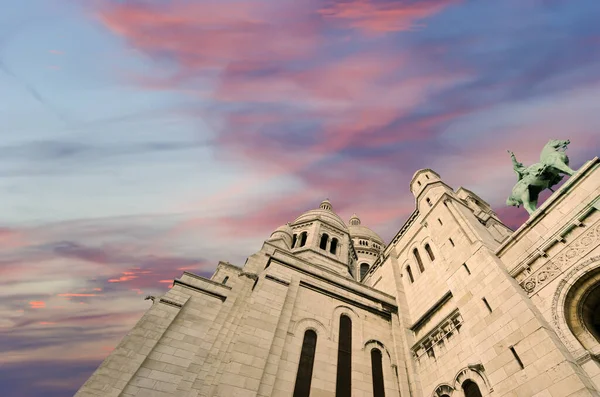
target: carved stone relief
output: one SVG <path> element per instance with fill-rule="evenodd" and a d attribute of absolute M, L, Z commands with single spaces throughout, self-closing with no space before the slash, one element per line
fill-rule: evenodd
<path fill-rule="evenodd" d="M 529 295 L 533 295 L 546 285 L 555 279 L 558 275 L 566 270 L 588 253 L 600 244 L 600 222 L 597 222 L 565 248 L 555 257 L 547 262 L 540 268 L 520 283 L 522 287 Z"/>

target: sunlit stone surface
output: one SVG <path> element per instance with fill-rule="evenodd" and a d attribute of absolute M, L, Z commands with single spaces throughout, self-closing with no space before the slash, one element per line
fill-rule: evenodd
<path fill-rule="evenodd" d="M 426 169 L 416 172 L 409 187 L 416 199 L 416 210 L 388 245 L 354 215 L 346 224 L 337 214 L 329 200 L 277 229 L 242 267 L 221 262 L 210 280 L 185 272 L 164 296 L 156 297 L 145 315 L 77 393 L 76 397 L 93 396 L 185 397 L 196 396 L 340 396 L 350 389 L 352 396 L 436 396 L 440 397 L 513 396 L 597 396 L 600 389 L 600 161 L 597 157 L 584 165 L 515 232 L 504 226 L 486 202 L 470 190 L 448 187 L 436 172 Z"/>

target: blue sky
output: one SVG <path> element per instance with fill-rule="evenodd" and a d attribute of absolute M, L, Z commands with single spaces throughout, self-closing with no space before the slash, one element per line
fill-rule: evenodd
<path fill-rule="evenodd" d="M 148 308 L 142 297 L 163 292 L 185 269 L 208 277 L 220 259 L 241 265 L 275 229 L 329 198 L 337 212 L 346 220 L 353 214 L 389 241 L 415 207 L 407 185 L 416 169 L 431 167 L 452 187 L 464 186 L 486 199 L 510 227 L 517 228 L 527 215 L 522 209 L 506 208 L 505 201 L 515 180 L 506 150 L 511 148 L 526 165 L 535 162 L 548 139 L 572 139 L 568 152 L 575 168 L 598 154 L 600 115 L 600 3 L 596 1 L 518 0 L 483 2 L 453 0 L 390 1 L 382 0 L 325 1 L 207 0 L 116 1 L 25 0 L 6 3 L 0 16 L 0 280 L 0 351 L 7 362 L 0 369 L 1 382 L 8 385 L 8 397 L 36 396 L 53 397 L 73 393 Z"/>

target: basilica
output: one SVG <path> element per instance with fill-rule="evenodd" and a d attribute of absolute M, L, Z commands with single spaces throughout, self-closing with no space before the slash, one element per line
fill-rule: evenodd
<path fill-rule="evenodd" d="M 504 225 L 484 199 L 468 189 L 448 186 L 437 172 L 427 168 L 415 172 L 409 187 L 415 199 L 415 210 L 388 243 L 354 215 L 345 223 L 328 199 L 272 232 L 259 251 L 248 257 L 243 267 L 221 261 L 210 279 L 185 271 L 164 296 L 152 297 L 151 307 L 77 393 L 75 397 L 368 397 L 473 397 L 494 396 L 527 397 L 600 396 L 600 160 L 596 157 L 583 165 L 515 231 Z"/>

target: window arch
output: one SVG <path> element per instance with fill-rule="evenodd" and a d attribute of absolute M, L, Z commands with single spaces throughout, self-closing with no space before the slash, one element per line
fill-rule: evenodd
<path fill-rule="evenodd" d="M 410 265 L 406 267 L 407 274 L 411 283 L 414 283 L 414 279 Z"/>
<path fill-rule="evenodd" d="M 419 268 L 419 270 L 421 273 L 425 271 L 425 269 L 419 253 L 417 248 L 414 248 L 413 251 L 414 256 Z"/>
<path fill-rule="evenodd" d="M 299 246 L 301 247 L 305 246 L 307 239 L 307 232 L 305 231 L 301 233 L 300 238 L 300 242 Z"/>
<path fill-rule="evenodd" d="M 350 318 L 346 315 L 341 315 L 340 319 L 338 353 L 336 386 L 336 397 L 351 397 L 351 376 L 352 368 L 351 364 L 352 342 L 352 323 Z"/>
<path fill-rule="evenodd" d="M 295 248 L 297 241 L 297 235 L 295 232 L 293 235 L 292 245 L 291 248 Z"/>
<path fill-rule="evenodd" d="M 337 238 L 332 238 L 330 248 L 330 253 L 335 254 L 336 254 L 338 243 L 338 242 Z"/>
<path fill-rule="evenodd" d="M 223 279 L 222 284 L 224 285 L 226 284 L 229 278 L 229 276 L 227 276 Z"/>
<path fill-rule="evenodd" d="M 424 245 L 426 246 L 424 247 L 429 257 L 430 261 L 432 261 L 432 263 L 435 259 L 435 257 L 431 248 L 429 244 L 428 243 Z"/>
<path fill-rule="evenodd" d="M 362 280 L 367 273 L 369 269 L 369 264 L 365 263 L 361 263 L 360 268 L 360 280 Z"/>
<path fill-rule="evenodd" d="M 310 329 L 305 332 L 300 358 L 296 380 L 293 397 L 309 397 L 313 370 L 317 339 L 317 335 L 315 331 Z"/>
<path fill-rule="evenodd" d="M 328 234 L 326 234 L 324 233 L 321 237 L 320 242 L 320 246 L 319 244 L 320 249 L 326 250 L 327 246 L 327 245 L 329 238 Z"/>
<path fill-rule="evenodd" d="M 481 391 L 480 390 L 477 384 L 470 379 L 468 379 L 463 382 L 462 386 L 463 392 L 464 390 L 465 397 L 482 397 Z"/>
<path fill-rule="evenodd" d="M 384 382 L 383 373 L 382 358 L 382 354 L 380 350 L 374 347 L 371 351 L 372 378 L 373 386 L 373 397 L 385 397 Z"/>

